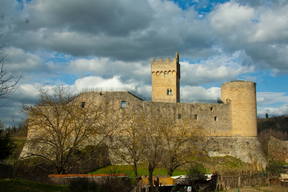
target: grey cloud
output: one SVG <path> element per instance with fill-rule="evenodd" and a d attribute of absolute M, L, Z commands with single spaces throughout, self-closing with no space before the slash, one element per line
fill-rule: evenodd
<path fill-rule="evenodd" d="M 288 51 L 286 45 L 275 45 L 275 47 L 262 43 L 256 43 L 254 44 L 246 47 L 245 52 L 241 56 L 243 59 L 243 64 L 250 65 L 256 64 L 259 68 L 277 69 L 278 72 L 279 70 L 279 74 L 282 73 L 287 73 L 288 71 L 288 64 L 287 62 L 288 58 L 287 54 L 284 54 Z"/>
<path fill-rule="evenodd" d="M 262 6 L 267 4 L 269 2 L 266 0 L 251 0 L 253 1 L 249 0 L 237 0 L 235 1 L 242 5 L 247 5 L 247 4 L 252 7 L 257 7 Z"/>
<path fill-rule="evenodd" d="M 286 74 L 288 67 L 285 63 L 287 59 L 285 54 L 288 41 L 288 36 L 285 36 L 285 30 L 288 26 L 280 28 L 278 22 L 274 29 L 269 29 L 269 14 L 275 14 L 275 19 L 284 14 L 286 4 L 281 1 L 273 1 L 271 10 L 266 1 L 233 1 L 215 6 L 213 11 L 203 19 L 199 20 L 193 6 L 184 11 L 170 1 L 135 1 L 131 0 L 111 1 L 93 1 L 89 0 L 81 2 L 64 0 L 60 1 L 41 1 L 37 0 L 29 3 L 14 16 L 6 12 L 3 20 L 10 20 L 10 24 L 6 23 L 3 29 L 5 43 L 22 49 L 26 52 L 45 50 L 58 52 L 78 57 L 92 56 L 107 57 L 111 60 L 118 61 L 132 62 L 139 61 L 148 66 L 151 57 L 171 57 L 177 51 L 182 59 L 205 59 L 220 53 L 213 48 L 218 45 L 225 53 L 233 53 L 238 50 L 243 51 L 243 65 L 255 65 L 261 68 L 272 68 Z M 256 32 L 265 31 L 266 36 L 260 41 Z M 13 5 L 5 2 L 10 10 Z M 259 19 L 259 23 L 253 23 L 253 19 Z M 232 5 L 236 12 L 229 10 Z M 114 73 L 107 74 L 107 78 L 111 77 Z M 227 10 L 227 16 L 222 12 Z M 128 78 L 123 75 L 122 79 Z M 25 22 L 28 18 L 29 23 Z M 123 70 L 116 67 L 119 71 Z M 275 45 L 274 49 L 270 47 Z"/>
<path fill-rule="evenodd" d="M 196 12 L 192 9 L 184 12 L 175 5 L 170 2 L 169 9 L 163 6 L 169 2 L 164 1 L 152 6 L 146 1 L 123 0 L 121 1 L 86 1 L 79 3 L 79 1 L 65 1 L 33 1 L 26 6 L 21 16 L 13 22 L 7 24 L 5 38 L 7 44 L 24 49 L 24 50 L 35 51 L 42 49 L 70 54 L 74 56 L 89 56 L 94 55 L 113 58 L 117 60 L 130 61 L 136 61 L 149 59 L 152 57 L 165 57 L 170 55 L 177 51 L 191 57 L 196 57 L 196 54 L 203 53 L 200 57 L 206 57 L 216 53 L 209 51 L 202 52 L 203 49 L 208 50 L 213 46 L 214 41 L 213 32 L 207 28 L 209 25 L 198 20 Z M 25 22 L 28 18 L 29 23 Z"/>
<path fill-rule="evenodd" d="M 25 53 L 23 50 L 12 47 L 5 49 L 5 53 L 7 53 L 8 54 L 6 58 L 5 59 L 5 64 L 6 62 L 9 66 L 9 70 L 14 70 L 14 71 L 27 73 L 28 72 L 43 72 L 47 73 L 49 72 L 49 68 L 46 67 L 44 62 L 41 58 L 36 55 L 29 53 Z"/>
<path fill-rule="evenodd" d="M 234 1 L 242 5 L 248 5 L 254 8 L 257 8 L 262 6 L 266 6 L 266 5 L 271 7 L 273 8 L 277 8 L 288 4 L 288 2 L 285 0 L 236 0 Z"/>
<path fill-rule="evenodd" d="M 37 0 L 27 4 L 25 11 L 28 13 L 24 20 L 30 19 L 29 26 L 24 22 L 18 22 L 15 30 L 17 31 L 36 30 L 42 28 L 51 28 L 57 31 L 65 29 L 69 31 L 74 31 L 97 34 L 106 34 L 114 36 L 127 36 L 130 32 L 145 28 L 150 23 L 153 12 L 147 1 L 136 0 L 117 0 L 113 1 L 89 0 L 80 2 L 76 0 L 64 0 L 58 1 L 56 0 L 42 1 Z"/>

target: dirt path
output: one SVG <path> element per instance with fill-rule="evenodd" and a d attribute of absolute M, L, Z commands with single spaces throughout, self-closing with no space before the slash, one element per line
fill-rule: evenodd
<path fill-rule="evenodd" d="M 255 188 L 249 187 L 244 187 L 239 189 L 240 192 L 260 192 L 258 191 L 263 192 L 288 192 L 288 188 L 283 187 L 279 186 L 269 186 L 265 187 L 261 187 L 260 190 L 256 187 Z M 227 190 L 227 192 L 236 192 L 239 190 L 237 189 L 231 189 Z"/>

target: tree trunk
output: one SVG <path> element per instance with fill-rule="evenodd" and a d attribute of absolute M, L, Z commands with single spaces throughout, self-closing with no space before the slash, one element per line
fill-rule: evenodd
<path fill-rule="evenodd" d="M 150 161 L 148 167 L 149 175 L 149 179 L 148 177 L 150 188 L 150 192 L 155 192 L 154 188 L 153 179 L 153 172 L 154 170 L 150 163 Z"/>
<path fill-rule="evenodd" d="M 154 180 L 155 187 L 155 191 L 158 192 L 159 192 L 159 186 L 160 182 L 158 177 L 157 176 L 157 180 Z"/>
<path fill-rule="evenodd" d="M 134 173 L 134 178 L 136 183 L 138 183 L 139 180 L 138 175 L 137 168 L 137 164 L 134 160 L 134 167 L 133 165 Z"/>
<path fill-rule="evenodd" d="M 170 167 L 170 168 L 167 169 L 168 175 L 171 177 L 174 171 L 174 169 Z"/>

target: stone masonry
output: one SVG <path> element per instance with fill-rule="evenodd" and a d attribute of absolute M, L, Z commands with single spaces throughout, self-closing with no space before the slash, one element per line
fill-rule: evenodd
<path fill-rule="evenodd" d="M 221 89 L 221 98 L 222 102 L 214 103 L 180 103 L 180 71 L 179 56 L 176 52 L 176 57 L 171 60 L 167 57 L 164 62 L 160 57 L 157 62 L 155 58 L 151 59 L 152 91 L 152 101 L 145 101 L 129 92 L 109 92 L 103 91 L 93 92 L 84 92 L 77 97 L 74 102 L 79 102 L 79 108 L 82 102 L 90 102 L 99 103 L 104 102 L 112 109 L 116 112 L 120 112 L 131 113 L 135 111 L 143 112 L 147 118 L 161 115 L 165 118 L 174 118 L 179 122 L 183 118 L 189 118 L 198 122 L 203 127 L 208 138 L 206 149 L 211 156 L 219 156 L 230 155 L 240 159 L 245 162 L 251 163 L 253 159 L 259 162 L 262 166 L 266 166 L 267 162 L 264 157 L 264 155 L 260 148 L 260 144 L 257 137 L 256 90 L 256 83 L 248 81 L 233 81 L 222 84 Z M 33 132 L 28 132 L 28 137 L 34 134 Z M 23 152 L 29 150 L 24 147 Z"/>

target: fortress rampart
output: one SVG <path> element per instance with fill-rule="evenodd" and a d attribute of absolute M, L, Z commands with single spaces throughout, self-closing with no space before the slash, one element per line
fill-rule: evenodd
<path fill-rule="evenodd" d="M 257 120 L 256 97 L 256 83 L 248 81 L 233 81 L 221 84 L 221 98 L 222 102 L 214 103 L 180 103 L 180 71 L 179 56 L 176 52 L 176 57 L 171 60 L 167 57 L 164 61 L 160 58 L 155 62 L 155 58 L 151 59 L 152 89 L 152 101 L 144 101 L 129 92 L 107 92 L 103 91 L 91 92 L 83 92 L 71 102 L 78 102 L 80 107 L 81 103 L 92 102 L 95 104 L 105 103 L 108 107 L 116 113 L 132 113 L 136 111 L 144 114 L 146 119 L 154 119 L 152 117 L 172 118 L 181 123 L 183 118 L 192 119 L 205 129 L 205 134 L 209 139 L 206 148 L 211 156 L 219 156 L 230 155 L 241 159 L 246 162 L 251 163 L 253 158 L 260 162 L 264 167 L 267 163 L 260 148 L 260 144 L 257 138 Z M 36 133 L 28 131 L 28 137 Z M 26 153 L 30 149 L 24 148 L 22 153 Z"/>

